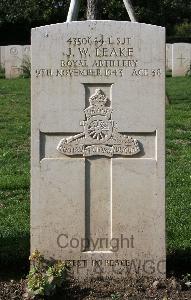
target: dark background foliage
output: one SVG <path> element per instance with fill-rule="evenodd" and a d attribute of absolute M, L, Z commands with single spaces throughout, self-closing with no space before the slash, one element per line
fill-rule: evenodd
<path fill-rule="evenodd" d="M 30 28 L 53 23 L 64 22 L 66 19 L 70 0 L 0 0 L 0 45 L 15 44 L 30 44 Z M 164 26 L 167 28 L 167 41 L 172 42 L 176 41 L 191 42 L 191 25 L 190 21 L 191 9 L 191 0 L 132 0 L 132 2 L 138 21 L 141 22 Z M 108 1 L 100 0 L 100 19 L 127 20 L 129 19 L 122 0 L 114 0 Z M 86 8 L 87 4 L 86 0 L 81 0 L 81 10 L 80 8 L 79 20 L 86 20 Z"/>

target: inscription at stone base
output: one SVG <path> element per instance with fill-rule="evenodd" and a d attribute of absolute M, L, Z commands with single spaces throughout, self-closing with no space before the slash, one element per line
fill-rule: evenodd
<path fill-rule="evenodd" d="M 108 100 L 104 93 L 101 89 L 96 89 L 95 93 L 89 98 L 90 106 L 84 110 L 87 120 L 81 122 L 81 125 L 84 126 L 84 131 L 81 133 L 71 137 L 62 139 L 57 146 L 57 150 L 62 153 L 66 155 L 76 155 L 83 154 L 85 157 L 97 155 L 101 155 L 109 157 L 112 157 L 114 154 L 127 156 L 128 155 L 134 155 L 140 152 L 139 144 L 137 140 L 125 135 L 120 134 L 117 129 L 116 124 L 111 118 L 112 108 L 107 105 Z"/>

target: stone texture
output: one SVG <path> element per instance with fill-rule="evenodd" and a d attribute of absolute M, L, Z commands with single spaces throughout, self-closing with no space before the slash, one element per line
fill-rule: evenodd
<path fill-rule="evenodd" d="M 172 70 L 172 46 L 174 45 L 170 44 L 167 43 L 166 46 L 166 70 Z"/>
<path fill-rule="evenodd" d="M 190 67 L 191 63 L 191 44 L 185 43 L 175 43 L 174 45 L 173 43 L 172 58 L 173 63 L 172 66 L 172 76 L 185 76 Z"/>
<path fill-rule="evenodd" d="M 30 57 L 31 59 L 31 46 L 29 45 L 24 45 L 22 51 L 23 49 L 23 61 L 27 63 L 27 62 L 31 60 Z"/>
<path fill-rule="evenodd" d="M 11 45 L 9 46 L 5 46 L 5 77 L 8 78 L 14 78 L 20 76 L 21 72 L 22 74 L 21 64 L 22 66 L 23 54 L 23 47 L 19 45 Z"/>
<path fill-rule="evenodd" d="M 4 69 L 5 63 L 5 46 L 0 46 L 0 64 Z"/>
<path fill-rule="evenodd" d="M 29 45 L 24 45 L 23 48 L 23 57 L 25 55 L 30 56 L 31 46 Z"/>
<path fill-rule="evenodd" d="M 109 276 L 118 277 L 136 273 L 146 276 L 165 276 L 165 197 L 164 193 L 165 179 L 164 165 L 165 157 L 164 133 L 165 123 L 165 28 L 138 23 L 107 21 L 87 21 L 58 24 L 32 29 L 32 149 L 31 224 L 31 251 L 38 249 L 48 258 L 68 260 L 72 263 L 74 275 L 81 279 L 88 276 Z M 110 149 L 115 145 L 121 149 L 134 147 L 131 139 L 138 142 L 138 151 L 129 155 L 123 155 L 112 152 L 112 156 L 98 155 L 100 149 Z M 91 157 L 84 154 L 86 148 L 91 149 Z M 59 146 L 61 141 L 65 148 L 61 152 Z M 95 96 L 97 90 L 101 91 L 101 96 Z"/>

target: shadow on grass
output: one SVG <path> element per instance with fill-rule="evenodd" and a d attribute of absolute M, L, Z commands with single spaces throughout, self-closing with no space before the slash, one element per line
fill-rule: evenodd
<path fill-rule="evenodd" d="M 29 271 L 30 239 L 30 238 L 29 234 L 24 236 L 15 238 L 10 237 L 5 239 L 0 239 L 0 280 L 17 279 L 19 279 L 25 277 Z"/>
<path fill-rule="evenodd" d="M 191 248 L 188 248 L 184 250 L 177 250 L 167 255 L 167 276 L 169 276 L 173 275 L 177 277 L 181 277 L 184 273 L 184 275 L 189 273 L 190 275 L 191 271 Z"/>
<path fill-rule="evenodd" d="M 172 77 L 172 71 L 167 71 L 166 73 L 166 77 Z"/>

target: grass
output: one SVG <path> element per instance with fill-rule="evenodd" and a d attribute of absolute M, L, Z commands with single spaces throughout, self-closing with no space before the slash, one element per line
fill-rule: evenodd
<path fill-rule="evenodd" d="M 8 80 L 0 79 L 0 188 L 0 264 L 13 263 L 18 265 L 20 261 L 26 261 L 29 254 L 29 184 L 30 180 L 29 171 L 29 163 L 30 157 L 29 153 L 30 143 L 30 83 L 29 79 L 20 79 Z M 178 257 L 188 257 L 191 253 L 191 144 L 191 77 L 183 78 L 173 78 L 167 77 L 167 89 L 171 104 L 167 107 L 166 118 L 166 151 L 167 155 L 166 170 L 167 227 L 167 245 L 168 253 L 174 255 L 174 260 Z"/>
<path fill-rule="evenodd" d="M 29 80 L 23 79 L 6 80 L 2 79 L 0 81 L 0 264 L 2 265 L 7 263 L 16 264 L 25 259 L 29 253 L 29 173 L 30 157 L 29 153 L 30 145 L 30 84 Z"/>
<path fill-rule="evenodd" d="M 166 116 L 166 190 L 167 212 L 167 248 L 169 255 L 171 264 L 170 269 L 176 268 L 179 273 L 185 272 L 186 271 L 190 273 L 191 269 L 191 77 L 178 77 L 176 78 L 167 78 L 167 90 L 172 104 L 168 106 Z"/>
<path fill-rule="evenodd" d="M 167 81 L 167 89 L 173 104 L 168 107 L 166 117 L 166 144 L 167 150 L 166 175 L 167 197 L 167 221 L 168 247 L 169 251 L 173 251 L 177 249 L 184 249 L 191 248 L 191 77 L 185 78 L 169 78 Z"/>
<path fill-rule="evenodd" d="M 0 64 L 0 79 L 6 78 L 5 77 L 5 71 L 4 67 Z"/>

